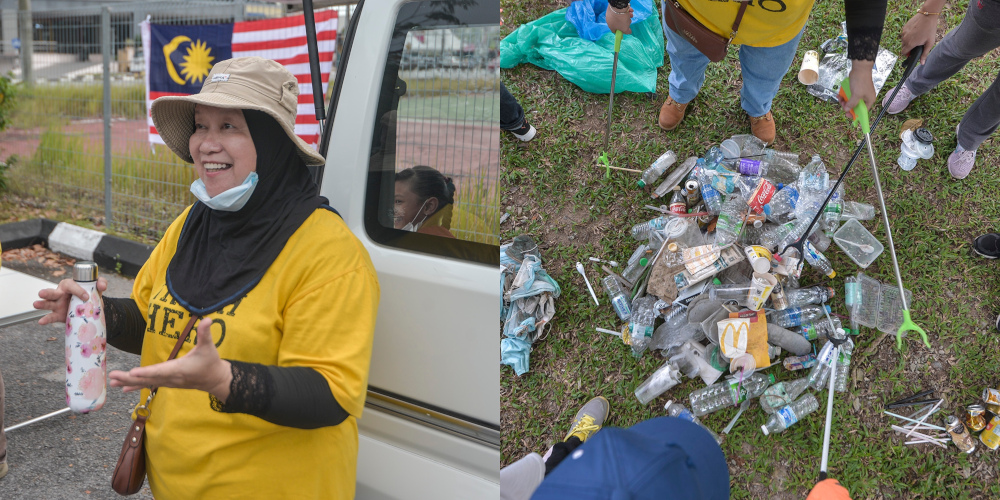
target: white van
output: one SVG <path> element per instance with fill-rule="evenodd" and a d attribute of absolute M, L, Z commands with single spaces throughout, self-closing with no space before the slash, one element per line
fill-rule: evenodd
<path fill-rule="evenodd" d="M 380 277 L 381 301 L 377 320 L 366 410 L 361 418 L 357 487 L 358 499 L 465 499 L 498 498 L 500 453 L 498 341 L 495 324 L 500 302 L 498 218 L 499 204 L 499 70 L 480 63 L 499 46 L 499 0 L 404 1 L 400 0 L 361 0 L 351 17 L 335 80 L 325 143 L 327 163 L 320 172 L 321 190 L 367 249 Z M 416 165 L 428 165 L 452 178 L 457 188 L 451 238 L 393 229 L 394 173 Z M 440 60 L 467 57 L 469 64 L 442 64 Z"/>

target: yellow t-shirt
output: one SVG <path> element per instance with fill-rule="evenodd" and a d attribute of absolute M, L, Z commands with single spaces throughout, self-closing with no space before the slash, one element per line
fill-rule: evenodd
<path fill-rule="evenodd" d="M 216 412 L 210 408 L 209 395 L 202 391 L 161 388 L 153 401 L 146 428 L 147 478 L 157 500 L 224 498 L 350 499 L 354 497 L 358 443 L 357 420 L 364 405 L 379 291 L 377 277 L 366 250 L 336 214 L 319 208 L 297 229 L 257 286 L 235 303 L 207 316 L 213 320 L 212 334 L 222 358 L 269 365 L 313 367 L 325 377 L 337 402 L 351 415 L 339 425 L 308 430 L 273 424 L 254 416 Z M 147 311 L 147 327 L 141 354 L 142 367 L 166 360 L 190 315 L 172 299 L 165 285 L 166 268 L 172 258 L 189 207 L 170 227 L 136 278 L 132 295 L 141 311 Z M 190 351 L 196 334 L 192 332 L 177 358 Z M 141 401 L 145 401 L 149 391 L 142 390 Z"/>
<path fill-rule="evenodd" d="M 759 47 L 774 47 L 790 41 L 801 31 L 807 21 L 815 0 L 751 0 L 742 20 L 733 43 Z M 728 39 L 741 2 L 725 0 L 677 0 L 681 7 L 706 27 Z"/>

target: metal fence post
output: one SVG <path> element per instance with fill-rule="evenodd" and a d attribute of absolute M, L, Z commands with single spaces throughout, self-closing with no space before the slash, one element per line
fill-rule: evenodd
<path fill-rule="evenodd" d="M 103 77 L 103 108 L 104 130 L 104 173 L 105 205 L 105 227 L 109 229 L 112 225 L 112 187 L 111 112 L 111 84 L 110 65 L 112 54 L 111 13 L 110 7 L 104 5 L 101 18 Z"/>

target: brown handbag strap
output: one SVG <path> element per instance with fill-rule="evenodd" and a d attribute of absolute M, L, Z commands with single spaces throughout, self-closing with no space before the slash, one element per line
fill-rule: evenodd
<path fill-rule="evenodd" d="M 732 29 L 731 35 L 729 39 L 729 43 L 731 44 L 737 33 L 739 25 L 741 24 L 742 19 L 749 4 L 751 0 L 740 0 L 741 5 L 740 6 L 735 20 Z"/>
<path fill-rule="evenodd" d="M 167 361 L 174 359 L 185 342 L 195 324 L 200 317 L 192 315 L 189 321 L 179 336 L 176 344 L 167 359 Z M 144 406 L 148 407 L 148 406 L 159 387 L 151 387 L 150 393 Z"/>

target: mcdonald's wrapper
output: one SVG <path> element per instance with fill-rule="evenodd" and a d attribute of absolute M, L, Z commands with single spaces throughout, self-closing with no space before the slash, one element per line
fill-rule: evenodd
<path fill-rule="evenodd" d="M 738 312 L 730 313 L 730 320 L 735 319 L 746 320 L 748 324 L 747 335 L 747 339 L 745 345 L 745 352 L 751 354 L 754 358 L 757 364 L 757 369 L 762 369 L 768 367 L 771 363 L 768 353 L 768 335 L 765 314 L 763 310 L 757 311 L 746 310 Z M 722 330 L 720 326 L 720 340 Z M 727 354 L 727 357 L 732 357 Z"/>
<path fill-rule="evenodd" d="M 731 359 L 739 356 L 747 352 L 747 346 L 749 337 L 750 323 L 749 318 L 733 318 L 731 317 L 717 322 L 719 334 L 719 342 L 721 350 L 726 357 Z"/>
<path fill-rule="evenodd" d="M 720 253 L 715 245 L 702 245 L 700 246 L 683 248 L 683 258 L 686 263 L 685 266 L 687 271 L 693 275 L 696 275 L 704 269 L 713 264 L 720 257 Z"/>

